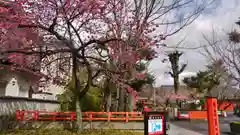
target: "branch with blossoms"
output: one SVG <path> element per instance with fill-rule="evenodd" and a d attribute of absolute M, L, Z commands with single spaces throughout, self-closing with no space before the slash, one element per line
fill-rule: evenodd
<path fill-rule="evenodd" d="M 38 46 L 45 43 L 46 33 L 62 44 L 55 44 L 55 49 L 48 51 L 46 48 L 43 52 L 41 47 L 36 51 L 15 50 L 15 53 L 32 56 L 40 53 L 42 64 L 52 63 L 44 70 L 51 73 L 53 68 L 59 69 L 65 66 L 65 69 L 56 71 L 57 77 L 64 78 L 60 75 L 58 75 L 58 71 L 71 72 L 71 60 L 72 56 L 77 57 L 77 62 L 83 67 L 87 68 L 90 76 L 95 76 L 92 72 L 98 72 L 99 70 L 93 71 L 93 66 L 101 69 L 100 71 L 112 78 L 119 78 L 127 82 L 136 77 L 135 69 L 138 61 L 143 60 L 149 61 L 156 57 L 156 53 L 152 46 L 163 40 L 168 36 L 176 33 L 193 21 L 199 14 L 203 10 L 202 5 L 195 9 L 192 14 L 188 14 L 178 21 L 173 20 L 172 22 L 182 24 L 179 28 L 165 34 L 158 34 L 162 29 L 159 25 L 165 25 L 167 21 L 163 21 L 165 17 L 176 10 L 189 4 L 195 0 L 184 1 L 186 0 L 175 0 L 171 3 L 167 3 L 163 1 L 147 0 L 142 0 L 134 1 L 132 6 L 131 1 L 115 0 L 97 0 L 91 1 L 87 0 L 73 1 L 69 0 L 65 1 L 59 0 L 40 0 L 36 1 L 24 0 L 16 0 L 15 2 L 1 3 L 0 18 L 1 16 L 0 27 L 2 28 L 0 36 L 2 40 L 0 41 L 7 50 L 25 46 Z M 91 77 L 89 77 L 89 85 L 92 85 Z M 10 59 L 16 59 L 21 56 L 16 54 L 16 57 Z M 14 51 L 8 51 L 8 53 L 14 53 Z M 47 48 L 48 45 L 41 45 Z M 61 52 L 62 48 L 67 49 Z M 171 24 L 168 20 L 167 25 Z M 110 67 L 105 65 L 110 64 Z M 120 73 L 121 75 L 115 74 Z"/>

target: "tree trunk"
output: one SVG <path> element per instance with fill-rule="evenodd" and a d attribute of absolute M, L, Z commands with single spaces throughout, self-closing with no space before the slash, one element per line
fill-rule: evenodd
<path fill-rule="evenodd" d="M 176 95 L 178 95 L 179 87 L 179 76 L 177 75 L 175 76 L 174 77 L 174 90 Z M 180 99 L 176 99 L 176 103 L 179 108 L 181 108 L 181 104 L 179 100 Z"/>
<path fill-rule="evenodd" d="M 80 100 L 78 95 L 76 95 L 76 105 L 75 103 L 76 109 L 76 121 L 74 123 L 74 131 L 76 131 L 77 132 L 82 130 L 83 129 L 82 122 L 82 114 Z"/>
<path fill-rule="evenodd" d="M 109 78 L 105 80 L 104 93 L 104 98 L 103 96 L 104 100 L 104 111 L 106 112 L 110 112 L 110 108 L 112 103 L 111 100 L 112 102 L 112 96 L 111 92 L 110 87 L 111 82 Z"/>
<path fill-rule="evenodd" d="M 107 110 L 105 111 L 110 112 L 111 111 L 112 101 L 112 96 L 111 92 L 108 93 L 107 102 Z"/>
<path fill-rule="evenodd" d="M 75 103 L 76 115 L 76 121 L 73 122 L 74 131 L 76 131 L 77 132 L 82 130 L 82 115 L 80 103 L 80 99 L 79 95 L 80 93 L 80 89 L 81 89 L 79 84 L 80 82 L 80 81 L 77 77 L 77 59 L 75 55 L 73 55 L 73 64 L 72 75 L 72 79 L 74 82 L 74 95 L 76 99 Z"/>
<path fill-rule="evenodd" d="M 178 75 L 174 75 L 174 79 L 173 77 L 174 81 L 174 90 L 175 94 L 178 94 L 179 86 L 179 79 L 178 81 L 179 77 Z M 176 74 L 178 73 L 173 73 Z"/>
<path fill-rule="evenodd" d="M 116 109 L 115 109 L 118 113 L 119 111 L 119 99 L 120 95 L 119 97 L 120 92 L 119 87 L 117 87 L 117 91 L 116 94 L 117 92 L 116 99 Z"/>
<path fill-rule="evenodd" d="M 125 92 L 124 95 L 125 93 L 124 100 L 124 112 L 128 112 L 129 110 L 129 93 Z"/>
<path fill-rule="evenodd" d="M 132 95 L 128 95 L 129 107 L 128 105 L 129 111 L 129 112 L 133 112 L 134 101 L 133 103 L 134 97 Z"/>
<path fill-rule="evenodd" d="M 118 110 L 121 111 L 119 112 L 124 111 L 124 102 L 125 104 L 124 99 L 125 91 L 121 89 L 120 91 L 119 89 L 119 106 L 118 104 L 119 108 Z"/>
<path fill-rule="evenodd" d="M 112 98 L 111 92 L 107 91 L 106 91 L 104 95 L 104 111 L 106 112 L 110 112 L 110 110 Z"/>

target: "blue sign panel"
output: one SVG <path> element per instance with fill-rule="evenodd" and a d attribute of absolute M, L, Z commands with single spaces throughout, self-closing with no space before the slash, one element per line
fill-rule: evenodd
<path fill-rule="evenodd" d="M 163 121 L 162 116 L 150 116 L 148 120 L 148 135 L 158 135 L 162 133 L 163 133 Z"/>

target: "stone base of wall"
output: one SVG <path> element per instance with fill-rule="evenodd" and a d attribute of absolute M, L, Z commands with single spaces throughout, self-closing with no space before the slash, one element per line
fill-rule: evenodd
<path fill-rule="evenodd" d="M 15 115 L 16 110 L 31 110 L 46 111 L 50 112 L 52 111 L 56 111 L 60 106 L 59 101 L 51 100 L 35 99 L 23 97 L 17 97 L 3 96 L 1 97 L 0 98 L 0 116 L 11 115 Z"/>

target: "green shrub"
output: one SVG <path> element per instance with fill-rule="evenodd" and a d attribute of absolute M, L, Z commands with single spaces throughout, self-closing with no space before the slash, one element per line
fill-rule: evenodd
<path fill-rule="evenodd" d="M 101 97 L 102 97 L 101 93 L 101 89 L 93 87 L 90 87 L 88 91 L 84 97 L 80 100 L 80 104 L 82 112 L 89 112 L 87 111 L 97 112 L 101 111 Z M 64 93 L 59 96 L 60 106 L 60 110 L 63 111 L 75 111 L 75 100 L 74 91 L 75 91 L 71 83 L 73 82 L 70 82 L 66 89 L 67 89 Z"/>
<path fill-rule="evenodd" d="M 231 122 L 234 124 L 240 124 L 240 122 Z"/>
<path fill-rule="evenodd" d="M 86 130 L 82 132 L 78 133 L 75 133 L 67 130 L 51 129 L 36 129 L 34 130 L 18 130 L 12 133 L 4 134 L 7 135 L 143 135 L 143 132 L 138 132 L 118 130 Z"/>

